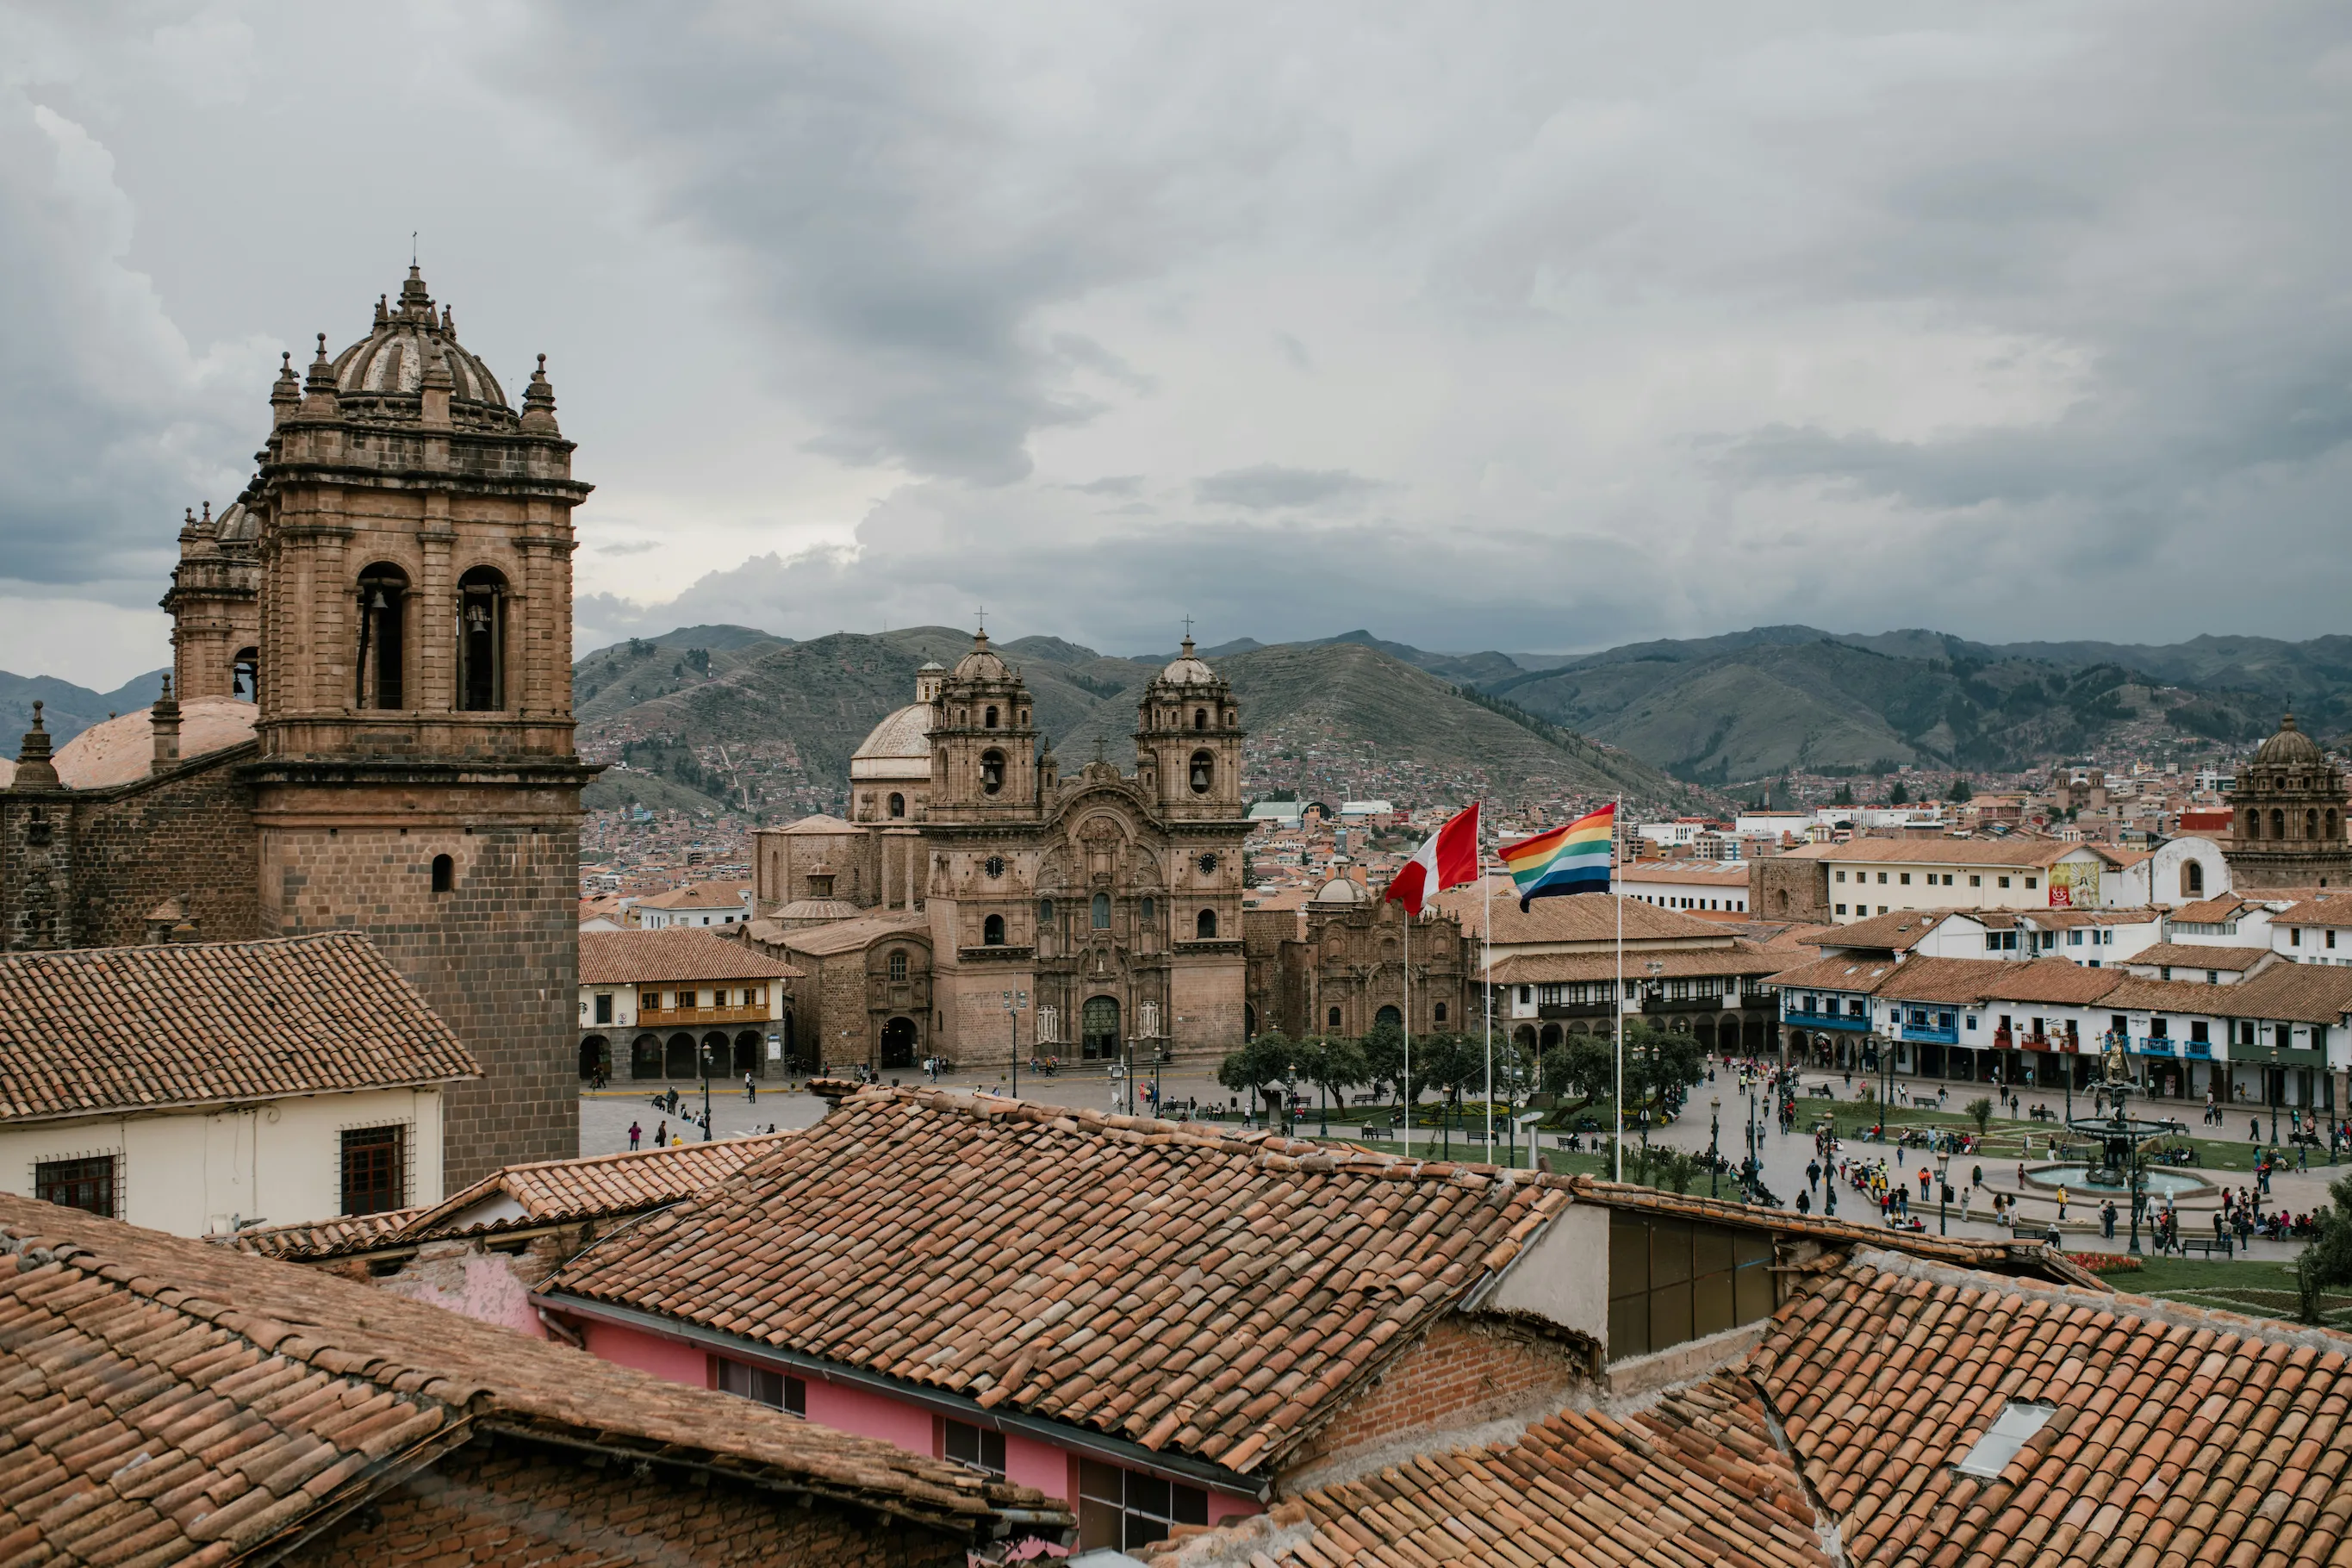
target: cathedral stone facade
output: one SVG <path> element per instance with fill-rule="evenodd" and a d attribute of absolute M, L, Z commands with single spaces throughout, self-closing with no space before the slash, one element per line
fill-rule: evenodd
<path fill-rule="evenodd" d="M 812 975 L 794 991 L 793 1049 L 800 1065 L 904 1069 L 934 1054 L 971 1068 L 1048 1055 L 1068 1060 L 1214 1058 L 1244 1039 L 1242 725 L 1231 687 L 1193 653 L 1192 642 L 1147 686 L 1139 706 L 1133 772 L 1097 760 L 1066 777 L 1034 722 L 1028 689 L 982 634 L 951 670 L 929 665 L 917 674 L 916 701 L 878 723 L 850 762 L 851 820 L 820 816 L 756 835 L 753 939 Z"/>
<path fill-rule="evenodd" d="M 2345 776 L 2288 713 L 2279 729 L 2238 772 L 2230 801 L 2232 816 L 2231 841 L 2225 852 L 2234 887 L 2244 893 L 2283 888 L 2342 887 L 2352 884 L 2352 839 L 2347 839 Z"/>
<path fill-rule="evenodd" d="M 304 375 L 286 363 L 269 395 L 271 425 L 257 473 L 232 506 L 183 524 L 180 563 L 163 605 L 173 616 L 173 677 L 155 709 L 109 721 L 52 755 L 37 720 L 0 803 L 0 929 L 12 950 L 184 940 L 243 940 L 338 929 L 362 931 L 463 1038 L 486 1072 L 446 1095 L 446 1181 L 458 1186 L 502 1164 L 577 1152 L 573 1057 L 579 793 L 593 773 L 574 754 L 571 689 L 572 510 L 591 488 L 575 479 L 542 360 L 516 410 L 413 267 L 396 301 L 380 298 L 369 334 L 331 360 L 323 335 Z"/>

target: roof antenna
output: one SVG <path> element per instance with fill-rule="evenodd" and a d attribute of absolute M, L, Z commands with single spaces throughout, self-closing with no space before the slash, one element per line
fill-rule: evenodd
<path fill-rule="evenodd" d="M 412 270 L 417 266 L 417 240 L 418 231 L 412 230 Z"/>

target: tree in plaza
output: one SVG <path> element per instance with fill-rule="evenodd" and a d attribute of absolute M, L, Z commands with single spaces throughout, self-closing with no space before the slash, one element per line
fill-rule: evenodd
<path fill-rule="evenodd" d="M 1967 1104 L 1962 1110 L 1976 1122 L 1979 1141 L 1985 1136 L 1995 1105 L 1990 1098 L 1979 1098 Z"/>
<path fill-rule="evenodd" d="M 2330 1203 L 2317 1209 L 2313 1217 L 2316 1231 L 2294 1264 L 2298 1294 L 2298 1316 L 2305 1323 L 2318 1324 L 2324 1321 L 2321 1306 L 2323 1295 L 2330 1288 L 2352 1284 L 2352 1177 L 2345 1177 L 2329 1184 Z"/>
<path fill-rule="evenodd" d="M 1237 1050 L 1227 1054 L 1219 1066 L 1217 1077 L 1221 1085 L 1255 1101 L 1263 1100 L 1286 1108 L 1288 1086 L 1297 1074 L 1297 1046 L 1277 1031 L 1262 1034 Z"/>
<path fill-rule="evenodd" d="M 1299 1041 L 1295 1055 L 1297 1074 L 1319 1089 L 1318 1125 L 1321 1131 L 1328 1132 L 1328 1109 L 1331 1099 L 1336 1096 L 1344 1107 L 1348 1088 L 1369 1081 L 1370 1071 L 1363 1047 L 1347 1037 L 1312 1036 Z"/>
<path fill-rule="evenodd" d="M 1655 1028 L 1643 1022 L 1627 1026 L 1623 1082 L 1629 1107 L 1650 1109 L 1654 1121 L 1679 1111 L 1689 1088 L 1704 1080 L 1706 1055 L 1692 1037 Z"/>
<path fill-rule="evenodd" d="M 1613 1053 L 1608 1037 L 1572 1032 L 1561 1043 L 1542 1053 L 1542 1080 L 1551 1092 L 1577 1094 L 1579 1102 L 1569 1109 L 1576 1110 L 1612 1092 L 1614 1086 Z"/>
<path fill-rule="evenodd" d="M 1365 1058 L 1369 1082 L 1379 1088 L 1399 1086 L 1400 1096 L 1406 1063 L 1404 1037 L 1399 1026 L 1379 1022 L 1361 1038 L 1360 1048 Z M 1423 1086 L 1420 1073 L 1416 1069 L 1414 1088 L 1416 1100 Z"/>

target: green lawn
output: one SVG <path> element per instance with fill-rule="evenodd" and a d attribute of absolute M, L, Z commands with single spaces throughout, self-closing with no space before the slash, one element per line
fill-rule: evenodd
<path fill-rule="evenodd" d="M 2141 1269 L 2107 1273 L 2103 1279 L 2118 1290 L 2254 1316 L 2294 1320 L 2299 1310 L 2294 1269 L 2287 1262 L 2265 1258 L 2252 1261 L 2167 1258 L 2143 1259 Z M 2352 1295 L 2329 1294 L 2322 1298 L 2324 1317 L 2330 1325 L 2341 1327 L 2352 1321 Z M 2267 1250 L 2276 1248 L 2277 1243 L 2256 1243 Z"/>

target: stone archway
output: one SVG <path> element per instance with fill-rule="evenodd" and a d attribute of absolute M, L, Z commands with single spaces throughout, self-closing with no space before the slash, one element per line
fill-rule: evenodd
<path fill-rule="evenodd" d="M 579 1077 L 583 1079 L 591 1079 L 601 1071 L 609 1075 L 611 1068 L 611 1045 L 606 1037 L 599 1034 L 586 1037 L 580 1044 L 578 1057 Z"/>
<path fill-rule="evenodd" d="M 631 1047 L 631 1078 L 637 1079 L 657 1079 L 663 1077 L 663 1048 L 661 1040 L 657 1036 L 648 1033 L 635 1037 Z"/>
<path fill-rule="evenodd" d="M 881 1033 L 881 1068 L 886 1070 L 913 1068 L 918 1042 L 918 1028 L 910 1018 L 899 1015 L 886 1021 Z"/>
<path fill-rule="evenodd" d="M 1384 1005 L 1377 1010 L 1374 1022 L 1376 1026 L 1386 1026 L 1402 1029 L 1404 1017 L 1400 1008 L 1392 1005 Z"/>
<path fill-rule="evenodd" d="M 762 1054 L 762 1037 L 756 1029 L 738 1032 L 733 1043 L 733 1073 L 737 1078 L 746 1075 L 761 1076 Z"/>
<path fill-rule="evenodd" d="M 663 1076 L 672 1079 L 688 1079 L 697 1077 L 696 1040 L 690 1034 L 680 1032 L 669 1037 L 666 1046 Z"/>
<path fill-rule="evenodd" d="M 1115 1060 L 1120 1054 L 1120 1006 L 1116 997 L 1097 994 L 1085 1000 L 1081 1012 L 1081 1047 L 1084 1058 L 1089 1060 Z"/>
<path fill-rule="evenodd" d="M 698 1072 L 714 1079 L 723 1079 L 728 1076 L 731 1057 L 730 1042 L 725 1033 L 714 1030 L 707 1033 L 701 1039 Z"/>

